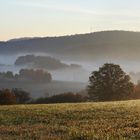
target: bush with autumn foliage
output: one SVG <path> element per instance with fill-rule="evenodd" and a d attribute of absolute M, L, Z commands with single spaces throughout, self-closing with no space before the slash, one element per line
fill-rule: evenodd
<path fill-rule="evenodd" d="M 15 92 L 13 92 L 8 89 L 2 89 L 4 90 L 0 90 L 0 104 L 3 105 L 11 105 L 16 104 L 16 97 L 14 93 Z"/>
<path fill-rule="evenodd" d="M 21 89 L 13 89 L 11 90 L 7 89 L 3 89 L 1 90 L 0 91 L 0 105 L 7 105 L 20 104 L 24 104 L 29 103 L 32 98 L 31 99 L 30 93 L 27 92 Z"/>

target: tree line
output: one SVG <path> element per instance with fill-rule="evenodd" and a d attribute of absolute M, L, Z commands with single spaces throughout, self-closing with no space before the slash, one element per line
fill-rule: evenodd
<path fill-rule="evenodd" d="M 44 97 L 36 99 L 35 100 L 31 99 L 30 94 L 24 91 L 17 89 L 10 90 L 4 89 L 0 91 L 0 104 L 20 104 L 31 103 L 35 104 L 56 103 L 73 103 L 77 102 L 96 101 L 116 101 L 125 100 L 136 99 L 140 99 L 140 81 L 136 86 L 135 84 L 131 82 L 130 76 L 125 73 L 119 65 L 105 63 L 102 67 L 100 67 L 98 71 L 94 71 L 92 72 L 90 77 L 89 78 L 89 84 L 86 90 L 87 91 L 87 95 L 83 95 L 78 93 L 74 93 L 68 92 L 70 93 L 64 93 L 57 95 L 56 95 L 49 97 Z M 21 71 L 21 75 L 24 73 L 29 72 L 28 71 Z"/>
<path fill-rule="evenodd" d="M 31 94 L 21 89 L 13 89 L 11 90 L 7 89 L 3 89 L 1 90 L 0 91 L 0 105 L 7 105 L 24 104 L 42 104 L 59 103 L 73 103 L 84 102 L 86 101 L 86 97 L 83 96 L 77 93 L 78 94 L 71 93 L 73 92 L 63 93 L 58 95 L 54 95 L 49 97 L 41 97 L 36 99 L 32 99 L 30 95 Z"/>
<path fill-rule="evenodd" d="M 46 71 L 44 71 L 41 69 L 34 70 L 32 69 L 21 69 L 19 72 L 19 74 L 12 74 L 14 73 L 10 71 L 6 72 L 0 72 L 0 80 L 4 80 L 8 81 L 6 80 L 10 81 L 8 80 L 21 81 L 26 81 L 41 82 L 50 82 L 52 81 L 52 77 L 50 73 Z"/>

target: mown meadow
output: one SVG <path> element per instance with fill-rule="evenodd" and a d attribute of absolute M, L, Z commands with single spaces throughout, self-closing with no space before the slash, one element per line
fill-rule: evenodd
<path fill-rule="evenodd" d="M 0 106 L 0 140 L 23 140 L 31 140 L 29 139 L 38 140 L 140 140 L 140 101 L 138 100 L 136 101 L 113 102 L 99 103 L 91 103 L 69 104 L 64 104 L 42 105 L 24 105 L 4 106 Z"/>

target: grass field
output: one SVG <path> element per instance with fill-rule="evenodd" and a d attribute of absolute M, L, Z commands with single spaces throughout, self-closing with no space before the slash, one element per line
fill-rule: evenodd
<path fill-rule="evenodd" d="M 19 140 L 26 140 L 30 139 L 37 140 L 121 140 L 125 139 L 128 140 L 135 139 L 140 140 L 140 100 L 136 101 L 117 102 L 103 103 L 94 103 L 72 104 L 66 104 L 44 105 L 30 105 L 8 106 L 0 106 L 0 140 L 14 140 L 12 139 Z"/>

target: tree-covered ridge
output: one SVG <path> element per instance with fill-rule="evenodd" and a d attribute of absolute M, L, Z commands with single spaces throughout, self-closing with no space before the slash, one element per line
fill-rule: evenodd
<path fill-rule="evenodd" d="M 27 53 L 39 52 L 48 53 L 59 55 L 63 55 L 64 58 L 68 57 L 76 59 L 84 60 L 86 59 L 91 60 L 91 58 L 94 58 L 94 60 L 100 59 L 111 58 L 109 59 L 133 60 L 139 60 L 140 59 L 139 55 L 140 47 L 139 48 L 140 40 L 140 32 L 117 31 L 104 31 L 102 32 L 98 32 L 87 34 L 74 35 L 70 36 L 55 37 L 35 38 L 31 38 L 23 40 L 19 40 L 4 42 L 0 43 L 0 53 L 4 53 L 9 54 L 7 53 L 13 54 L 22 53 L 26 52 Z"/>

